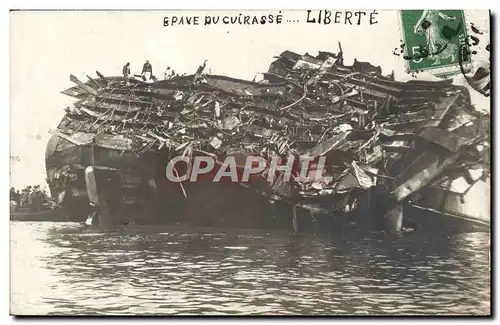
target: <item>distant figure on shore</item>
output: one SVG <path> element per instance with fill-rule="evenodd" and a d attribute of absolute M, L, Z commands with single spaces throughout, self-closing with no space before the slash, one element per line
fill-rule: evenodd
<path fill-rule="evenodd" d="M 29 201 L 31 186 L 29 186 L 22 190 L 22 191 L 20 203 L 20 207 L 26 207 L 29 205 Z"/>
<path fill-rule="evenodd" d="M 28 208 L 30 212 L 34 212 L 41 211 L 43 206 L 48 200 L 45 189 L 41 189 L 41 185 L 35 185 L 34 187 L 28 186 L 23 189 L 21 193 L 13 187 L 10 188 L 10 194 L 11 212 L 15 211 L 19 208 Z"/>
<path fill-rule="evenodd" d="M 42 192 L 40 191 L 40 187 L 41 186 L 37 185 L 33 188 L 33 192 L 31 194 L 31 202 L 30 209 L 32 212 L 36 212 L 40 211 L 42 202 Z"/>
<path fill-rule="evenodd" d="M 18 200 L 16 196 L 16 192 L 14 188 L 15 187 L 11 187 L 10 192 L 10 212 L 14 212 L 18 209 L 19 205 L 19 204 Z"/>
<path fill-rule="evenodd" d="M 128 86 L 129 82 L 129 77 L 131 72 L 130 69 L 130 64 L 128 61 L 123 67 L 123 74 L 125 81 L 125 82 Z"/>
<path fill-rule="evenodd" d="M 16 211 L 19 206 L 19 198 L 18 198 L 15 190 L 14 187 L 11 187 L 10 190 L 10 211 L 12 212 Z"/>
<path fill-rule="evenodd" d="M 31 210 L 33 203 L 33 197 L 32 192 L 33 194 L 33 190 L 32 186 L 28 186 L 28 188 L 27 192 L 28 196 L 27 205 L 30 210 Z"/>
<path fill-rule="evenodd" d="M 151 79 L 152 75 L 152 66 L 149 61 L 150 60 L 146 60 L 145 65 L 144 63 L 143 68 L 141 74 L 143 78 L 144 81 L 148 81 Z"/>
<path fill-rule="evenodd" d="M 16 201 L 18 206 L 20 205 L 21 194 L 20 194 L 19 190 L 16 190 L 15 197 L 16 197 Z"/>

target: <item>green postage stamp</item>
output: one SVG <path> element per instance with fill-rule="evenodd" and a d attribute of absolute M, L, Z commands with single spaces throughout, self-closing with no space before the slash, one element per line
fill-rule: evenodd
<path fill-rule="evenodd" d="M 466 69 L 469 65 L 471 56 L 461 55 L 464 46 L 467 46 L 467 28 L 463 10 L 403 10 L 400 12 L 401 28 L 405 51 L 405 58 L 409 72 L 416 72 L 426 70 L 431 70 L 434 75 L 452 75 L 460 72 L 460 62 Z"/>

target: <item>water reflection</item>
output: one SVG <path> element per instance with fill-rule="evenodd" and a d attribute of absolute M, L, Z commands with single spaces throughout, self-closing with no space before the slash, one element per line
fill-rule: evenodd
<path fill-rule="evenodd" d="M 428 237 L 415 233 L 392 237 L 382 234 L 366 236 L 353 233 L 331 236 L 293 236 L 288 233 L 169 227 L 127 227 L 119 229 L 89 229 L 78 224 L 28 223 L 11 222 L 12 274 L 12 309 L 25 313 L 73 314 L 265 314 L 269 315 L 308 314 L 488 314 L 490 306 L 489 238 L 487 234 L 463 234 L 450 237 Z"/>

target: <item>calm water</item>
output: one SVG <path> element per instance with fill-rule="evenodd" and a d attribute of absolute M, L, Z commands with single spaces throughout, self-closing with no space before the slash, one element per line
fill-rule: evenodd
<path fill-rule="evenodd" d="M 346 314 L 490 314 L 489 235 L 480 233 L 427 237 L 414 232 L 395 237 L 379 234 L 365 236 L 355 233 L 332 236 L 292 236 L 286 233 L 169 227 L 131 227 L 119 229 L 91 229 L 74 223 L 31 223 L 11 222 L 11 312 L 18 314 L 110 314 L 119 315 L 142 314 L 264 314 L 268 315 L 311 314 L 333 315 Z"/>

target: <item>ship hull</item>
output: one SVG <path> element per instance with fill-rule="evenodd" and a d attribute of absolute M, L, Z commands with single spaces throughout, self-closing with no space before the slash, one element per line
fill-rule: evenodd
<path fill-rule="evenodd" d="M 176 183 L 169 181 L 164 173 L 168 162 L 168 155 L 148 154 L 137 157 L 127 153 L 101 147 L 87 148 L 83 146 L 71 146 L 69 150 L 65 140 L 55 136 L 56 147 L 47 158 L 49 185 L 54 199 L 63 206 L 71 219 L 84 222 L 91 212 L 91 203 L 85 178 L 85 169 L 91 165 L 95 171 L 95 179 L 100 205 L 106 207 L 107 214 L 100 222 L 114 224 L 178 224 L 240 228 L 293 229 L 291 204 L 284 202 L 273 202 L 263 195 L 251 190 L 240 183 L 227 181 L 215 182 L 208 178 L 193 182 Z M 299 219 L 309 220 L 307 210 L 299 208 Z M 94 151 L 94 165 L 81 163 L 90 160 L 91 150 Z M 302 221 L 304 228 L 311 228 L 310 222 Z M 62 174 L 70 181 L 61 182 Z M 71 153 L 71 160 L 66 156 Z"/>
<path fill-rule="evenodd" d="M 359 195 L 364 203 L 350 212 L 324 208 L 328 206 L 317 197 L 296 201 L 297 217 L 295 228 L 293 220 L 293 206 L 290 202 L 280 201 L 275 202 L 239 183 L 227 182 L 213 182 L 209 179 L 203 179 L 197 182 L 172 183 L 164 175 L 169 156 L 149 155 L 138 157 L 121 153 L 121 159 L 109 159 L 118 155 L 113 149 L 98 148 L 99 154 L 98 166 L 94 164 L 96 182 L 100 204 L 106 207 L 107 213 L 99 222 L 116 225 L 139 224 L 163 224 L 200 226 L 294 231 L 296 227 L 302 232 L 333 232 L 349 228 L 379 230 L 388 228 L 384 223 L 384 211 L 391 209 L 384 197 L 377 196 L 375 189 Z M 61 165 L 54 164 L 62 153 L 55 150 L 53 156 L 46 159 L 53 162 L 52 168 L 67 170 L 67 174 L 73 175 L 73 180 L 61 188 L 56 179 L 48 179 L 54 197 L 63 206 L 60 215 L 64 215 L 64 221 L 84 222 L 92 211 L 85 180 L 84 170 L 90 165 L 73 164 Z M 472 231 L 489 231 L 489 224 L 436 210 L 413 205 L 404 205 L 403 224 L 405 228 L 443 230 L 455 232 Z M 89 150 L 79 147 L 77 151 L 72 151 L 73 159 L 81 162 L 88 160 Z M 336 200 L 339 205 L 350 204 L 346 196 L 337 195 Z M 17 219 L 28 219 L 16 215 Z M 329 195 L 328 202 L 334 201 Z"/>

